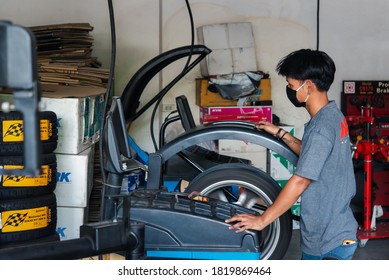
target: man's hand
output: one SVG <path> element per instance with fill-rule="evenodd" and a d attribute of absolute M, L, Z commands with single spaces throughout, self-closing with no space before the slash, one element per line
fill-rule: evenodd
<path fill-rule="evenodd" d="M 279 128 L 279 127 L 275 125 L 270 122 L 266 121 L 260 121 L 255 125 L 256 129 L 260 129 L 263 130 L 268 133 L 274 136 L 278 132 Z"/>
<path fill-rule="evenodd" d="M 234 223 L 229 228 L 230 230 L 235 229 L 237 229 L 235 233 L 239 233 L 249 229 L 257 230 L 259 231 L 266 227 L 261 216 L 259 216 L 248 214 L 239 214 L 225 220 L 226 223 Z"/>

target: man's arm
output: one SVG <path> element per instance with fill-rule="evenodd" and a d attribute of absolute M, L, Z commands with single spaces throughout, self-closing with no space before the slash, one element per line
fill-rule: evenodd
<path fill-rule="evenodd" d="M 249 214 L 239 214 L 225 220 L 226 223 L 235 223 L 228 228 L 230 229 L 237 229 L 236 233 L 242 232 L 245 230 L 251 229 L 260 231 L 270 224 L 291 208 L 291 207 L 310 184 L 310 180 L 297 175 L 293 175 L 288 181 L 273 204 L 260 216 L 253 215 Z"/>
<path fill-rule="evenodd" d="M 289 133 L 283 130 L 280 134 L 282 136 L 281 140 L 295 153 L 298 155 L 300 155 L 301 145 L 302 147 L 302 141 L 299 139 L 293 136 Z"/>
<path fill-rule="evenodd" d="M 298 155 L 300 154 L 300 153 L 302 142 L 301 140 L 291 135 L 291 134 L 275 125 L 270 122 L 264 121 L 260 121 L 256 124 L 256 128 L 259 129 L 263 130 L 272 135 L 282 140 L 292 151 Z"/>

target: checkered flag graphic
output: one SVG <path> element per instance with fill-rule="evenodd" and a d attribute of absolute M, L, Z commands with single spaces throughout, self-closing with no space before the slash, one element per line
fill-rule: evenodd
<path fill-rule="evenodd" d="M 24 131 L 24 128 L 22 123 L 13 123 L 8 129 L 4 135 L 4 137 L 9 136 L 14 136 L 16 137 L 22 135 Z"/>
<path fill-rule="evenodd" d="M 13 213 L 15 214 L 10 215 L 4 224 L 3 228 L 7 226 L 11 226 L 16 227 L 23 223 L 27 216 L 28 212 L 24 213 L 26 214 L 17 213 Z"/>
<path fill-rule="evenodd" d="M 10 175 L 8 176 L 4 176 L 5 178 L 4 177 L 4 181 L 3 183 L 7 181 L 19 182 L 25 179 L 25 176 L 18 176 L 14 175 Z"/>

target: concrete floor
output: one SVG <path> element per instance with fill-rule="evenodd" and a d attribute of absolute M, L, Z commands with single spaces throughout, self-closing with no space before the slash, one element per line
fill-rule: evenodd
<path fill-rule="evenodd" d="M 354 260 L 389 260 L 389 238 L 381 238 L 379 239 L 372 239 L 368 240 L 364 247 L 358 247 L 354 255 Z M 300 239 L 300 234 L 299 230 L 293 230 L 291 241 L 287 252 L 284 257 L 285 260 L 301 260 Z"/>

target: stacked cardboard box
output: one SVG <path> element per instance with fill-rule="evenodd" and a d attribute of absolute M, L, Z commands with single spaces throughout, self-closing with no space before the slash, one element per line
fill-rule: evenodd
<path fill-rule="evenodd" d="M 201 71 L 203 76 L 206 77 L 214 75 L 238 73 L 257 70 L 257 65 L 254 38 L 251 23 L 245 22 L 240 22 L 236 23 L 227 23 L 206 25 L 197 28 L 197 32 L 199 43 L 205 45 L 213 51 L 201 63 Z"/>
<path fill-rule="evenodd" d="M 232 112 L 230 107 L 228 114 L 224 109 L 214 108 L 220 110 L 216 113 L 213 107 L 230 106 L 265 105 L 258 102 L 271 101 L 270 90 L 270 81 L 267 74 L 258 71 L 257 66 L 255 46 L 254 38 L 251 23 L 245 22 L 239 22 L 235 23 L 230 23 L 214 24 L 202 26 L 197 29 L 199 43 L 203 44 L 213 50 L 201 63 L 201 72 L 204 78 L 196 80 L 196 103 L 201 109 L 200 123 L 206 123 L 219 120 L 243 120 L 256 122 L 265 117 L 260 113 L 251 113 Z M 248 74 L 248 72 L 257 72 L 258 77 L 262 77 L 262 79 L 246 93 L 251 93 L 239 99 L 231 99 L 223 97 L 217 90 L 217 86 L 210 90 L 212 83 L 208 82 L 214 77 L 228 83 L 230 80 L 222 75 L 227 75 Z M 230 82 L 246 84 L 247 77 L 243 75 L 246 79 Z M 271 122 L 271 117 L 265 118 Z"/>
<path fill-rule="evenodd" d="M 209 47 L 212 51 L 201 63 L 201 72 L 203 78 L 196 79 L 196 104 L 200 109 L 200 116 L 199 120 L 201 124 L 206 124 L 212 122 L 229 120 L 251 122 L 256 123 L 262 120 L 272 122 L 271 82 L 268 74 L 258 70 L 254 38 L 251 23 L 245 22 L 231 23 L 213 24 L 199 27 L 197 31 L 199 42 Z M 267 149 L 261 146 L 237 140 L 220 139 L 217 142 L 218 153 L 227 156 L 235 157 L 250 160 L 254 166 L 265 171 L 267 166 Z M 222 95 L 216 81 L 226 82 L 228 87 L 228 77 L 242 73 L 249 74 L 248 72 L 254 73 L 262 77 L 259 81 L 253 82 L 253 89 L 235 97 L 226 98 L 226 94 Z M 237 88 L 235 83 L 240 80 L 231 81 L 231 87 Z M 243 90 L 246 81 L 241 80 Z"/>
<path fill-rule="evenodd" d="M 55 151 L 57 158 L 57 185 L 55 191 L 57 199 L 57 230 L 61 240 L 75 239 L 79 237 L 79 227 L 83 224 L 88 221 L 88 212 L 89 200 L 93 184 L 93 174 L 94 144 L 98 142 L 100 137 L 100 130 L 103 107 L 103 96 L 105 89 L 101 87 L 80 87 L 48 85 L 42 85 L 42 106 L 55 112 L 58 118 L 58 145 Z"/>
<path fill-rule="evenodd" d="M 109 70 L 101 68 L 101 63 L 92 55 L 94 38 L 90 33 L 94 27 L 87 23 L 66 23 L 64 24 L 59 24 L 29 27 L 36 39 L 38 62 L 39 79 L 42 84 L 71 85 L 80 86 L 101 86 L 105 87 L 108 80 Z"/>

